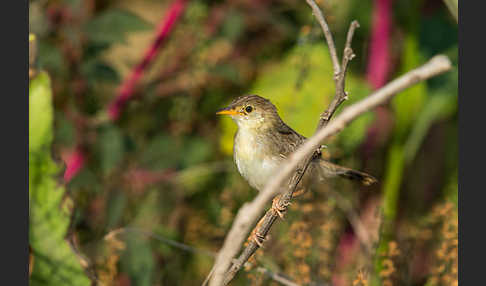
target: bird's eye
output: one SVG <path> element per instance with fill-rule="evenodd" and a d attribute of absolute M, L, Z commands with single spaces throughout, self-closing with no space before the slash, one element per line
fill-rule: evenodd
<path fill-rule="evenodd" d="M 252 112 L 253 109 L 252 106 L 247 106 L 245 109 L 246 112 L 248 113 Z"/>

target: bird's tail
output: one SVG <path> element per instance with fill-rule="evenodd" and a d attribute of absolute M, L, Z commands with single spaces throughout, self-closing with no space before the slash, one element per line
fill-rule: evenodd
<path fill-rule="evenodd" d="M 370 175 L 362 172 L 345 167 L 334 164 L 324 160 L 320 159 L 318 163 L 321 171 L 320 173 L 325 177 L 334 177 L 338 176 L 346 178 L 352 180 L 357 181 L 362 183 L 362 184 L 367 186 L 377 182 L 377 179 Z"/>

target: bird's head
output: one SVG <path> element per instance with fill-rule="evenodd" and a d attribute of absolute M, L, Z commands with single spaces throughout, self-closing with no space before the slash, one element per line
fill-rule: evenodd
<path fill-rule="evenodd" d="M 263 129 L 271 127 L 275 124 L 280 122 L 280 118 L 278 115 L 276 108 L 269 100 L 256 95 L 246 95 L 237 98 L 228 106 L 217 111 L 216 114 L 225 115 L 229 115 L 235 122 L 239 128 L 256 129 Z"/>

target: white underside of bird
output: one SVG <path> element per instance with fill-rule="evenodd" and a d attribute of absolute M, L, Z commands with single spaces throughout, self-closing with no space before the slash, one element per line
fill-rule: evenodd
<path fill-rule="evenodd" d="M 260 191 L 264 188 L 269 179 L 273 177 L 281 166 L 284 159 L 283 155 L 279 156 L 265 156 L 265 145 L 255 136 L 252 135 L 256 133 L 250 132 L 245 128 L 240 128 L 235 136 L 234 149 L 234 160 L 240 173 L 249 183 L 252 187 Z"/>

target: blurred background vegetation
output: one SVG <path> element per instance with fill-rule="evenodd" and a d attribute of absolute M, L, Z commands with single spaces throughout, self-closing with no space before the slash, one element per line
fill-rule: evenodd
<path fill-rule="evenodd" d="M 254 93 L 270 99 L 276 104 L 284 121 L 303 135 L 310 136 L 333 94 L 332 67 L 323 35 L 305 0 L 261 1 L 179 1 L 183 13 L 136 85 L 132 97 L 121 109 L 120 118 L 112 120 L 107 109 L 119 93 L 122 82 L 128 78 L 156 37 L 158 26 L 163 23 L 172 1 L 140 0 L 31 0 L 29 4 L 29 29 L 36 36 L 37 56 L 29 87 L 29 164 L 31 285 L 200 285 L 208 273 L 238 208 L 256 194 L 239 175 L 232 161 L 232 139 L 236 128 L 231 120 L 217 117 L 214 112 L 239 95 Z M 360 99 L 393 78 L 423 63 L 433 55 L 444 52 L 454 63 L 453 71 L 408 89 L 387 104 L 361 117 L 329 141 L 324 155 L 334 162 L 368 172 L 379 179 L 379 183 L 369 188 L 337 180 L 296 200 L 284 220 L 275 226 L 264 246 L 236 278 L 233 285 L 278 285 L 262 269 L 285 275 L 294 282 L 305 285 L 457 285 L 457 50 L 457 21 L 442 0 L 320 0 L 320 4 L 341 52 L 349 23 L 356 18 L 362 27 L 356 31 L 353 46 L 356 57 L 351 63 L 346 84 L 350 99 L 344 106 Z"/>

